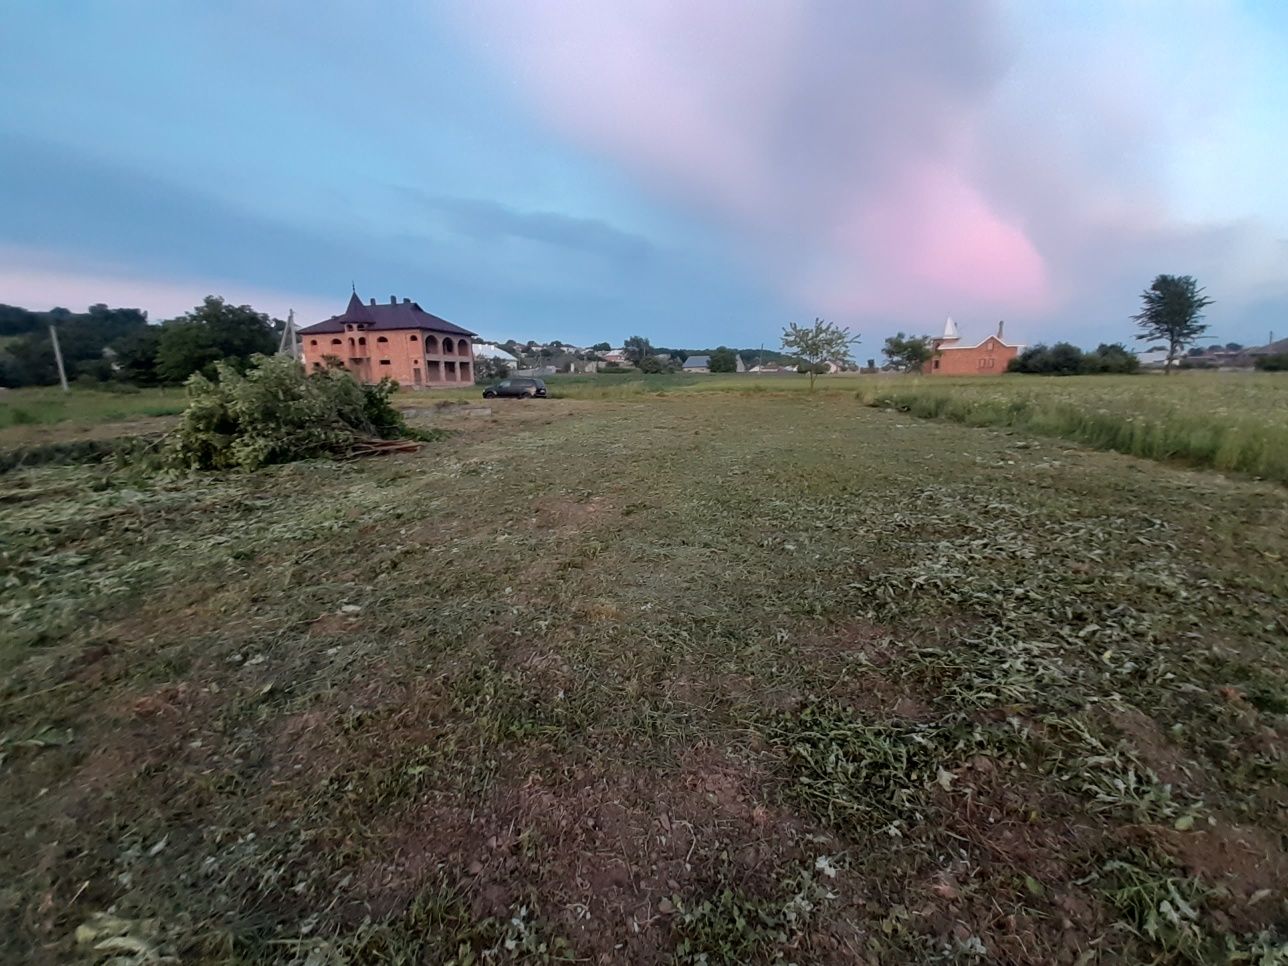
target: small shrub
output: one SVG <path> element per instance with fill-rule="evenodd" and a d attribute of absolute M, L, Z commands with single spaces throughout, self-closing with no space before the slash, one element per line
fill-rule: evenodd
<path fill-rule="evenodd" d="M 1281 354 L 1261 356 L 1256 359 L 1255 366 L 1258 370 L 1272 372 L 1288 371 L 1288 353 Z"/>

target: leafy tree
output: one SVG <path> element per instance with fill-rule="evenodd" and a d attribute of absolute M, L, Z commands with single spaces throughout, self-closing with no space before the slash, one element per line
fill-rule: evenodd
<path fill-rule="evenodd" d="M 832 323 L 817 317 L 811 327 L 803 327 L 791 322 L 783 331 L 782 346 L 798 355 L 809 366 L 810 391 L 814 391 L 814 385 L 819 365 L 830 359 L 838 362 L 851 361 L 851 347 L 859 342 L 859 337 Z"/>
<path fill-rule="evenodd" d="M 1168 351 L 1166 371 L 1170 373 L 1178 353 L 1198 340 L 1208 328 L 1203 322 L 1202 310 L 1213 302 L 1203 294 L 1203 290 L 1192 276 L 1159 275 L 1142 295 L 1142 310 L 1132 317 L 1142 331 L 1135 338 L 1143 341 L 1162 342 Z"/>
<path fill-rule="evenodd" d="M 1235 342 L 1227 342 L 1224 348 L 1228 351 L 1235 352 L 1242 351 L 1244 347 L 1242 344 Z"/>
<path fill-rule="evenodd" d="M 1084 358 L 1083 372 L 1091 373 L 1122 374 L 1138 373 L 1140 366 L 1139 358 L 1120 343 L 1107 344 L 1101 343 L 1093 353 L 1088 353 Z"/>
<path fill-rule="evenodd" d="M 1192 358 L 1203 355 L 1206 351 L 1203 347 L 1193 346 L 1186 353 L 1187 356 Z"/>
<path fill-rule="evenodd" d="M 10 336 L 25 335 L 35 332 L 43 326 L 44 322 L 40 314 L 21 307 L 0 304 L 0 336 Z"/>
<path fill-rule="evenodd" d="M 116 341 L 111 348 L 114 354 L 117 370 L 116 375 L 119 380 L 142 386 L 156 385 L 159 381 L 157 370 L 157 356 L 161 339 L 161 326 L 145 326 L 126 335 Z"/>
<path fill-rule="evenodd" d="M 191 373 L 200 372 L 214 378 L 215 372 L 214 363 L 223 360 L 239 371 L 245 370 L 253 354 L 272 354 L 276 348 L 272 320 L 265 314 L 257 312 L 247 305 L 231 306 L 218 296 L 207 296 L 202 304 L 186 315 L 163 325 L 157 356 L 157 372 L 163 382 L 183 382 Z"/>
<path fill-rule="evenodd" d="M 709 359 L 709 370 L 713 373 L 719 372 L 726 373 L 737 371 L 737 357 L 735 351 L 725 346 L 720 346 L 711 353 Z"/>
<path fill-rule="evenodd" d="M 935 354 L 931 338 L 927 336 L 906 336 L 901 332 L 886 339 L 882 350 L 891 366 L 902 372 L 921 372 L 926 362 L 930 361 Z"/>
<path fill-rule="evenodd" d="M 475 373 L 475 381 L 481 383 L 506 378 L 510 373 L 510 367 L 505 360 L 486 356 L 476 356 L 474 369 Z"/>
<path fill-rule="evenodd" d="M 589 347 L 592 351 L 599 352 L 606 352 L 611 351 L 612 347 L 610 343 L 606 342 L 599 342 Z"/>
<path fill-rule="evenodd" d="M 643 373 L 650 374 L 657 374 L 665 372 L 668 365 L 654 355 L 650 355 L 642 359 L 638 366 Z"/>
<path fill-rule="evenodd" d="M 627 360 L 637 366 L 641 365 L 644 359 L 653 355 L 653 349 L 648 339 L 641 336 L 632 336 L 624 342 L 624 352 Z"/>
<path fill-rule="evenodd" d="M 147 325 L 147 314 L 137 309 L 115 309 L 97 303 L 85 313 L 73 313 L 64 308 L 57 308 L 40 314 L 13 307 L 0 307 L 0 318 L 8 318 L 13 325 L 31 325 L 28 333 L 12 339 L 0 354 L 0 378 L 6 386 L 52 385 L 59 380 L 48 327 L 52 323 L 56 325 L 65 366 L 69 375 L 79 374 L 102 380 L 111 377 L 111 364 L 105 358 L 105 350 L 116 340 Z"/>

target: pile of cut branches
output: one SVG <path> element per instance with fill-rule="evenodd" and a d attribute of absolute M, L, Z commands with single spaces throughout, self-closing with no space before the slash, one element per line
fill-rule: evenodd
<path fill-rule="evenodd" d="M 398 384 L 388 378 L 373 386 L 359 384 L 347 371 L 332 368 L 307 375 L 297 361 L 285 356 L 256 356 L 244 375 L 225 362 L 216 363 L 217 379 L 213 381 L 195 373 L 187 382 L 189 402 L 166 450 L 171 464 L 184 469 L 256 469 L 265 465 L 325 456 L 338 457 L 381 450 L 376 441 L 414 439 L 416 435 L 389 401 Z"/>

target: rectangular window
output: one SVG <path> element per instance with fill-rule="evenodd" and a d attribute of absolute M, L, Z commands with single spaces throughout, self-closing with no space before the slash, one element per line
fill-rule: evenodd
<path fill-rule="evenodd" d="M 391 365 L 391 361 L 387 359 L 380 360 L 380 365 L 385 366 Z"/>

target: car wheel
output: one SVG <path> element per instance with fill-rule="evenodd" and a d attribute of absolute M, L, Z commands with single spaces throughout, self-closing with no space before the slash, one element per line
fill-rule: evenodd
<path fill-rule="evenodd" d="M 492 399 L 496 397 L 496 393 L 491 391 L 486 391 L 482 394 L 484 399 Z"/>

